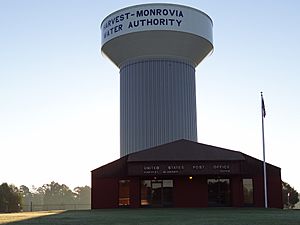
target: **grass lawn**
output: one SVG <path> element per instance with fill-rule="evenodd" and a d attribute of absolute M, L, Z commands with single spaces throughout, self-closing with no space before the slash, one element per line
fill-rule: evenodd
<path fill-rule="evenodd" d="M 126 209 L 73 211 L 52 211 L 44 212 L 22 213 L 0 214 L 0 224 L 32 225 L 36 224 L 41 225 L 105 225 L 178 225 L 250 225 L 300 225 L 300 210 L 259 209 L 241 209 L 229 208 L 199 209 L 176 209 Z"/>

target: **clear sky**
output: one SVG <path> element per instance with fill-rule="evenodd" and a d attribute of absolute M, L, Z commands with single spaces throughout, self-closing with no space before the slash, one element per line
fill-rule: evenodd
<path fill-rule="evenodd" d="M 124 7 L 147 2 L 140 1 L 60 0 L 0 0 L 0 182 L 39 186 L 54 180 L 72 187 L 90 184 L 90 171 L 119 157 L 119 71 L 100 51 L 100 23 L 109 13 Z M 300 145 L 300 27 L 300 2 L 296 0 L 259 0 L 247 1 L 192 0 L 171 2 L 191 6 L 201 10 L 208 14 L 214 22 L 214 52 L 197 67 L 196 73 L 198 142 L 240 151 L 257 158 L 262 159 L 260 91 L 264 92 L 267 115 L 265 121 L 266 157 L 268 162 L 282 168 L 282 179 L 300 191 L 299 165 Z"/>

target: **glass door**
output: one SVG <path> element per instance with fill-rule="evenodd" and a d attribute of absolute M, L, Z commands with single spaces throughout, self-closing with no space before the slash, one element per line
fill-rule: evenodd
<path fill-rule="evenodd" d="M 156 181 L 152 181 L 152 206 L 155 207 L 161 207 L 162 205 L 162 196 L 163 198 L 162 191 L 162 181 L 160 180 Z"/>

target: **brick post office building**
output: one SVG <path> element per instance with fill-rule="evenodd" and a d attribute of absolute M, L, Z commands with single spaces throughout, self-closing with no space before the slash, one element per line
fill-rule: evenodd
<path fill-rule="evenodd" d="M 264 207 L 264 190 L 262 161 L 249 156 L 240 152 L 229 150 L 185 140 L 179 140 L 177 141 L 127 155 L 117 160 L 92 171 L 92 208 L 116 208 L 125 206 L 134 208 L 143 207 L 222 207 L 228 206 L 237 207 Z M 267 163 L 267 173 L 268 195 L 269 207 L 278 208 L 282 208 L 282 200 L 281 173 L 280 168 Z"/>

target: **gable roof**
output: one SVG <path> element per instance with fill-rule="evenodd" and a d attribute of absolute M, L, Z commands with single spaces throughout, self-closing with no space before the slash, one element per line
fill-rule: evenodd
<path fill-rule="evenodd" d="M 127 162 L 136 162 L 159 161 L 222 161 L 226 160 L 233 161 L 238 161 L 245 160 L 244 155 L 240 152 L 235 151 L 213 146 L 208 145 L 182 139 L 180 140 L 158 146 L 130 154 L 128 156 Z"/>

